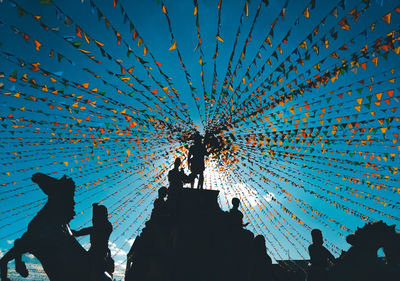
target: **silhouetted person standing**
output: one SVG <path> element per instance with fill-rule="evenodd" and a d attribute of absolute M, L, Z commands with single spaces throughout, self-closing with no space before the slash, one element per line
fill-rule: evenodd
<path fill-rule="evenodd" d="M 190 176 L 188 176 L 184 173 L 183 169 L 180 169 L 181 162 L 181 158 L 176 158 L 174 163 L 174 167 L 173 169 L 169 171 L 168 175 L 169 187 L 170 191 L 175 191 L 183 188 L 184 183 L 189 183 L 190 181 Z"/>
<path fill-rule="evenodd" d="M 235 197 L 235 198 L 232 199 L 232 208 L 229 212 L 230 217 L 231 221 L 233 227 L 240 227 L 240 228 L 248 225 L 250 223 L 243 224 L 243 216 L 242 212 L 238 209 L 240 204 L 240 199 Z"/>
<path fill-rule="evenodd" d="M 312 229 L 311 234 L 313 243 L 308 247 L 310 258 L 311 264 L 310 273 L 308 277 L 308 281 L 322 281 L 327 279 L 327 270 L 329 265 L 329 261 L 334 262 L 335 260 L 334 256 L 323 246 L 323 238 L 321 230 L 317 229 Z"/>
<path fill-rule="evenodd" d="M 198 185 L 198 189 L 203 189 L 204 175 L 203 173 L 205 169 L 204 157 L 207 155 L 207 150 L 205 145 L 202 141 L 202 139 L 200 135 L 196 135 L 194 142 L 194 143 L 189 149 L 188 160 L 188 164 L 192 174 L 196 176 L 199 175 Z M 194 186 L 194 179 L 191 185 L 192 189 Z"/>
<path fill-rule="evenodd" d="M 271 280 L 273 275 L 272 268 L 272 260 L 267 253 L 264 236 L 258 235 L 254 238 L 253 243 L 252 252 L 250 257 L 249 276 L 249 280 L 256 281 L 264 281 Z"/>
<path fill-rule="evenodd" d="M 91 268 L 91 281 L 95 281 L 100 279 L 99 276 L 101 276 L 105 271 L 112 274 L 114 270 L 114 262 L 111 256 L 110 251 L 108 247 L 108 243 L 110 235 L 113 230 L 112 225 L 108 220 L 108 212 L 106 207 L 97 203 L 93 204 L 93 216 L 92 218 L 93 226 L 89 227 L 76 231 L 72 230 L 73 236 L 79 236 L 90 235 L 90 247 L 89 252 Z"/>

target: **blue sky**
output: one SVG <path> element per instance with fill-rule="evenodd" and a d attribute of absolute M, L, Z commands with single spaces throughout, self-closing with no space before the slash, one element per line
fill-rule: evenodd
<path fill-rule="evenodd" d="M 242 210 L 253 232 L 266 235 L 268 250 L 274 261 L 284 258 L 302 259 L 309 257 L 305 250 L 310 242 L 310 228 L 321 228 L 328 241 L 327 247 L 336 254 L 348 248 L 344 237 L 366 222 L 359 217 L 365 215 L 372 220 L 382 219 L 389 224 L 397 224 L 400 217 L 399 202 L 400 177 L 397 172 L 400 153 L 398 141 L 399 66 L 398 50 L 399 13 L 396 9 L 398 1 L 370 1 L 369 7 L 362 1 L 316 1 L 314 9 L 311 1 L 269 1 L 268 6 L 256 0 L 247 1 L 248 15 L 244 1 L 222 1 L 219 35 L 221 41 L 216 38 L 218 23 L 218 1 L 199 0 L 196 16 L 193 1 L 163 1 L 170 20 L 173 40 L 160 1 L 117 1 L 115 9 L 113 1 L 54 1 L 51 5 L 43 1 L 4 1 L 0 3 L 1 138 L 0 247 L 2 253 L 11 247 L 12 241 L 21 235 L 29 222 L 45 201 L 45 196 L 29 179 L 36 170 L 59 177 L 65 174 L 73 178 L 77 185 L 77 215 L 71 223 L 72 229 L 90 224 L 92 202 L 101 202 L 108 207 L 114 227 L 110 240 L 119 269 L 123 269 L 127 251 L 149 215 L 157 188 L 166 183 L 166 173 L 175 156 L 186 152 L 175 131 L 168 132 L 166 124 L 183 133 L 206 124 L 205 105 L 220 114 L 225 107 L 231 114 L 232 127 L 222 130 L 223 137 L 233 133 L 236 138 L 226 152 L 228 160 L 210 156 L 206 171 L 206 187 L 220 190 L 220 206 L 228 211 L 230 198 L 238 196 L 242 199 Z M 226 79 L 235 91 L 227 90 L 227 105 L 205 99 L 201 79 L 201 51 L 206 94 L 211 94 L 215 66 L 216 83 L 214 99 L 218 99 Z M 316 87 L 308 87 L 309 79 L 317 81 L 316 75 L 322 75 L 337 70 L 338 77 Z M 393 47 L 374 49 L 378 38 L 393 38 Z M 178 57 L 178 49 L 181 55 L 198 101 L 194 99 Z M 239 26 L 240 31 L 232 61 L 231 71 L 237 70 L 235 77 L 226 74 Z M 272 108 L 266 105 L 294 92 L 292 99 Z M 198 15 L 202 44 L 196 49 L 198 42 L 196 19 Z M 146 69 L 135 56 L 145 60 Z M 390 21 L 381 19 L 390 12 Z M 178 48 L 168 51 L 175 41 Z M 302 84 L 305 90 L 304 94 L 298 94 Z M 87 244 L 88 238 L 81 238 L 80 243 Z M 260 4 L 259 15 L 251 28 Z M 218 42 L 218 56 L 213 59 Z M 246 38 L 248 43 L 242 59 Z M 107 53 L 103 57 L 99 46 Z M 41 23 L 50 28 L 46 32 Z M 265 110 L 255 115 L 262 106 Z M 133 39 L 135 29 L 139 35 Z M 272 47 L 265 41 L 269 37 Z"/>

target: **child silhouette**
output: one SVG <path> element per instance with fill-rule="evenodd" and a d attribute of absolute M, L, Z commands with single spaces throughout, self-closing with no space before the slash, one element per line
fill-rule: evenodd
<path fill-rule="evenodd" d="M 90 235 L 90 247 L 89 252 L 91 268 L 91 280 L 94 281 L 99 279 L 98 277 L 106 272 L 111 275 L 114 270 L 114 262 L 111 256 L 110 251 L 108 247 L 108 243 L 110 235 L 113 230 L 111 223 L 108 220 L 108 212 L 106 207 L 102 205 L 98 205 L 98 203 L 93 203 L 93 214 L 92 218 L 93 226 L 89 227 L 76 231 L 72 230 L 73 235 L 77 237 L 79 236 Z"/>

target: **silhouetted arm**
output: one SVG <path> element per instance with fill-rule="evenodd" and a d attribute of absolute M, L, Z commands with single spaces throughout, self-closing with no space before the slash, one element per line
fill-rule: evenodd
<path fill-rule="evenodd" d="M 94 227 L 88 227 L 77 231 L 75 230 L 71 230 L 71 231 L 73 235 L 73 236 L 77 237 L 81 236 L 88 235 L 92 232 L 93 228 Z"/>
<path fill-rule="evenodd" d="M 326 251 L 327 258 L 329 261 L 333 263 L 333 261 L 334 263 L 336 259 L 335 258 L 329 250 L 324 247 Z"/>

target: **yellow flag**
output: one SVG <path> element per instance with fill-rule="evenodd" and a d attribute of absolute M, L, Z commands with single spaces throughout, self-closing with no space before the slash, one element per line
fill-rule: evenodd
<path fill-rule="evenodd" d="M 169 51 L 175 50 L 177 47 L 176 40 L 171 47 L 170 46 Z"/>
<path fill-rule="evenodd" d="M 307 6 L 303 13 L 303 15 L 307 18 L 309 18 L 309 11 Z"/>
<path fill-rule="evenodd" d="M 389 25 L 391 21 L 391 13 L 390 12 L 387 14 L 383 17 L 382 16 L 382 20 L 388 23 Z"/>

